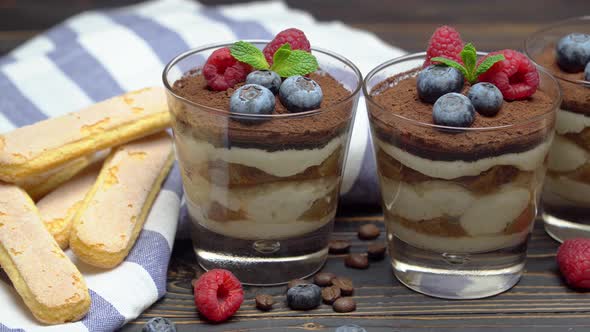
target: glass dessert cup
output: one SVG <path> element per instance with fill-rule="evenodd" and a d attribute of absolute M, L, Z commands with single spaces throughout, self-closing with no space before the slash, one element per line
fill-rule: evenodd
<path fill-rule="evenodd" d="M 417 53 L 388 61 L 371 71 L 366 78 L 363 87 L 369 114 L 373 144 L 376 156 L 388 242 L 394 273 L 398 280 L 415 291 L 436 297 L 454 299 L 470 299 L 491 296 L 510 289 L 521 277 L 525 262 L 527 245 L 536 215 L 543 180 L 546 168 L 546 157 L 554 135 L 555 109 L 559 105 L 560 95 L 558 84 L 546 71 L 539 70 L 541 81 L 539 90 L 550 96 L 544 96 L 546 110 L 523 122 L 493 127 L 458 128 L 438 126 L 399 115 L 393 111 L 400 107 L 413 108 L 412 102 L 420 103 L 412 87 L 405 86 L 392 93 L 389 102 L 379 102 L 379 94 L 416 75 L 425 58 L 425 53 Z"/>
<path fill-rule="evenodd" d="M 571 73 L 563 72 L 555 62 L 555 46 L 560 38 L 574 32 L 590 34 L 590 16 L 566 20 L 555 24 L 534 33 L 525 41 L 525 49 L 528 56 L 536 63 L 545 68 L 556 77 L 562 89 L 563 100 L 557 112 L 556 135 L 549 156 L 548 169 L 542 197 L 542 215 L 546 232 L 555 239 L 561 242 L 569 238 L 584 237 L 590 237 L 590 82 L 584 80 L 584 73 Z"/>
<path fill-rule="evenodd" d="M 325 50 L 313 48 L 312 52 L 318 61 L 320 68 L 316 74 L 332 76 L 346 91 L 346 97 L 333 104 L 308 112 L 264 115 L 250 115 L 230 113 L 228 109 L 210 107 L 182 97 L 174 91 L 174 82 L 194 68 L 202 68 L 209 55 L 218 48 L 229 47 L 232 43 L 207 46 L 180 54 L 165 67 L 163 78 L 167 92 L 177 155 L 181 171 L 194 248 L 199 263 L 204 269 L 223 268 L 232 271 L 242 283 L 254 285 L 275 285 L 311 275 L 322 267 L 328 255 L 328 241 L 332 231 L 349 140 L 362 82 L 361 72 L 348 59 Z M 249 41 L 262 49 L 267 41 Z"/>

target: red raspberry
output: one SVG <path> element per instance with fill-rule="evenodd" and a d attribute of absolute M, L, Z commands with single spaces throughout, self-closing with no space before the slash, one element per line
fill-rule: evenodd
<path fill-rule="evenodd" d="M 559 248 L 557 254 L 557 260 L 561 273 L 569 285 L 575 288 L 584 289 L 590 289 L 590 239 L 585 238 L 566 240 Z"/>
<path fill-rule="evenodd" d="M 199 312 L 208 319 L 214 322 L 221 322 L 226 320 L 234 314 L 240 307 L 244 298 L 244 293 L 240 282 L 231 272 L 221 269 L 214 269 L 205 273 L 195 282 L 194 286 L 195 304 Z"/>
<path fill-rule="evenodd" d="M 442 26 L 435 30 L 435 31 L 431 37 L 428 46 L 426 59 L 423 65 L 425 67 L 431 65 L 431 58 L 436 57 L 445 57 L 456 61 L 462 63 L 460 55 L 464 45 L 459 33 L 454 28 L 447 26 Z"/>
<path fill-rule="evenodd" d="M 263 52 L 268 63 L 272 65 L 273 61 L 273 57 L 276 50 L 286 43 L 289 43 L 292 50 L 303 50 L 311 53 L 310 43 L 302 30 L 294 28 L 283 30 L 283 31 L 277 34 L 273 40 L 264 48 Z"/>
<path fill-rule="evenodd" d="M 247 75 L 253 68 L 249 65 L 238 61 L 232 56 L 229 48 L 222 48 L 213 52 L 207 60 L 202 71 L 204 76 L 207 81 L 208 85 L 212 90 L 223 91 L 236 85 L 237 83 L 245 81 Z"/>
<path fill-rule="evenodd" d="M 523 54 L 513 50 L 508 49 L 490 53 L 487 55 L 502 54 L 505 56 L 505 60 L 497 63 L 484 73 L 477 78 L 481 82 L 489 82 L 495 85 L 502 93 L 505 100 L 519 100 L 528 98 L 535 93 L 539 84 L 540 80 L 538 72 L 534 64 Z"/>

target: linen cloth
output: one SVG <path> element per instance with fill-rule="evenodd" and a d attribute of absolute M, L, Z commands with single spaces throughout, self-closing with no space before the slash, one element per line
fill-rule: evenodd
<path fill-rule="evenodd" d="M 308 13 L 289 8 L 283 2 L 259 2 L 229 6 L 207 7 L 191 0 L 158 0 L 118 9 L 86 12 L 73 17 L 32 39 L 0 60 L 0 132 L 7 132 L 14 128 L 73 111 L 122 93 L 148 86 L 161 86 L 161 72 L 166 63 L 181 52 L 206 44 L 243 39 L 272 39 L 275 34 L 287 28 L 296 27 L 304 31 L 312 44 L 336 52 L 350 59 L 365 74 L 380 63 L 403 54 L 400 49 L 387 45 L 371 34 L 347 26 L 339 22 L 318 22 Z M 77 261 L 68 249 L 67 254 L 73 259 L 85 277 L 91 293 L 92 303 L 89 314 L 79 322 L 53 326 L 38 324 L 11 286 L 0 279 L 0 332 L 11 331 L 113 331 L 134 318 L 166 293 L 166 273 L 177 229 L 182 198 L 182 188 L 178 165 L 174 166 L 158 196 L 135 246 L 123 264 L 111 270 L 94 268 Z M 345 204 L 378 204 L 378 189 L 364 100 L 361 95 L 343 180 L 341 201 Z"/>

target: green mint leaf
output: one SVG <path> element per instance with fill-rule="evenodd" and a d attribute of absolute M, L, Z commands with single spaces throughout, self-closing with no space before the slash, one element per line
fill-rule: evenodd
<path fill-rule="evenodd" d="M 232 56 L 239 61 L 250 65 L 254 68 L 258 70 L 269 69 L 270 66 L 266 60 L 262 51 L 252 44 L 243 41 L 239 41 L 230 46 L 230 51 Z"/>
<path fill-rule="evenodd" d="M 273 66 L 275 66 L 278 62 L 279 64 L 284 61 L 290 56 L 291 52 L 291 47 L 289 43 L 287 43 L 283 45 L 274 53 L 273 58 Z"/>
<path fill-rule="evenodd" d="M 478 77 L 482 74 L 489 70 L 492 66 L 498 62 L 505 60 L 505 58 L 503 54 L 498 54 L 487 57 L 480 65 L 479 65 L 475 72 L 475 76 Z"/>
<path fill-rule="evenodd" d="M 292 50 L 288 56 L 284 58 L 279 62 L 274 62 L 271 69 L 277 73 L 282 77 L 288 77 L 298 75 L 306 75 L 313 72 L 317 70 L 318 66 L 317 59 L 310 53 L 305 51 L 299 50 Z"/>
<path fill-rule="evenodd" d="M 477 59 L 477 55 L 475 47 L 471 43 L 467 43 L 464 47 L 460 54 L 465 68 L 468 73 L 466 77 L 470 82 L 474 79 L 474 75 L 476 66 Z"/>
<path fill-rule="evenodd" d="M 444 64 L 444 65 L 458 69 L 463 75 L 465 77 L 469 76 L 465 67 L 459 63 L 453 60 L 447 58 L 441 57 L 435 57 L 431 59 L 431 62 L 436 62 Z"/>

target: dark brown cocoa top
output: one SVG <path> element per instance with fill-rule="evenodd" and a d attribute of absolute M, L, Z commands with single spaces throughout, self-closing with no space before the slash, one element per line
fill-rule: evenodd
<path fill-rule="evenodd" d="M 433 126 L 432 105 L 421 101 L 417 96 L 415 76 L 419 69 L 390 78 L 374 88 L 372 94 L 375 102 L 382 107 L 369 106 L 369 111 L 376 134 L 381 139 L 422 157 L 433 160 L 461 160 L 470 161 L 512 152 L 519 152 L 527 150 L 540 143 L 550 134 L 555 115 L 551 111 L 553 102 L 547 94 L 539 90 L 528 99 L 508 102 L 504 101 L 502 108 L 495 117 L 487 117 L 477 114 L 471 128 L 482 128 L 483 130 L 462 130 L 447 131 L 427 126 L 422 126 L 399 118 L 399 116 Z M 505 129 L 488 130 L 492 127 L 509 126 L 507 125 L 523 124 Z M 467 93 L 469 88 L 467 83 L 463 93 Z M 540 116 L 541 121 L 530 121 Z"/>
<path fill-rule="evenodd" d="M 590 115 L 590 85 L 585 85 L 581 83 L 575 83 L 570 81 L 584 81 L 584 72 L 574 73 L 569 73 L 561 70 L 556 61 L 555 45 L 548 45 L 548 47 L 534 60 L 540 65 L 547 69 L 552 74 L 557 77 L 562 90 L 562 103 L 561 108 L 568 111 Z"/>
<path fill-rule="evenodd" d="M 198 104 L 227 112 L 216 112 L 208 111 L 204 108 L 179 102 L 175 102 L 171 110 L 176 120 L 176 126 L 180 125 L 185 128 L 174 128 L 178 130 L 191 130 L 194 137 L 207 140 L 215 145 L 228 147 L 232 146 L 261 148 L 270 151 L 289 149 L 305 149 L 322 147 L 333 138 L 346 132 L 351 122 L 354 104 L 352 98 L 344 102 L 352 93 L 327 73 L 313 73 L 309 76 L 319 84 L 323 92 L 322 111 L 303 116 L 277 117 L 264 121 L 251 121 L 247 123 L 236 120 L 229 116 L 229 100 L 234 91 L 244 84 L 242 83 L 225 91 L 213 91 L 207 88 L 207 82 L 198 70 L 193 70 L 174 83 L 173 89 L 176 94 Z M 289 114 L 287 110 L 276 96 L 275 114 Z"/>

